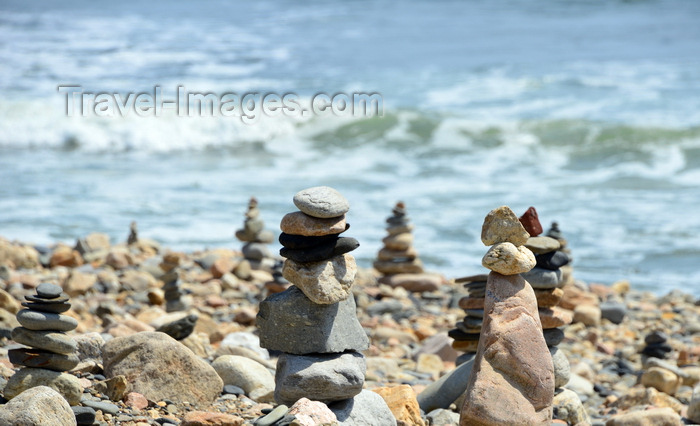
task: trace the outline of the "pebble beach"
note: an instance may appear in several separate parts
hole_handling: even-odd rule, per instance
[[[341,390],[362,399],[362,412],[339,418],[345,407],[310,400],[293,392],[299,385],[281,383],[279,357],[287,357],[283,368],[294,369],[292,353],[315,342],[307,352],[321,352],[318,338],[292,339],[284,328],[288,308],[267,304],[264,324],[257,315],[263,301],[274,299],[292,285],[280,276],[280,257],[264,248],[271,239],[257,215],[257,202],[252,199],[237,236],[245,249],[223,248],[189,252],[173,251],[152,240],[139,237],[136,223],[122,242],[112,242],[106,234],[92,233],[77,240],[75,245],[33,246],[0,238],[0,385],[4,390],[0,418],[9,425],[28,413],[55,418],[75,416],[79,424],[118,425],[290,425],[351,424],[458,425],[473,356],[462,352],[450,336],[469,308],[464,301],[473,298],[475,277],[444,277],[437,271],[414,270],[418,253],[410,244],[404,248],[415,256],[408,271],[384,277],[375,269],[357,268],[355,279],[345,290],[352,297],[323,294],[334,300],[318,300],[298,283],[307,296],[320,303],[355,302],[346,315],[357,316],[359,331],[341,327],[333,351],[364,357],[364,378],[353,386],[316,367],[328,383],[314,384],[311,392],[326,394]],[[555,344],[569,362],[554,362],[555,374],[569,379],[555,394],[552,424],[590,425],[696,424],[699,402],[692,389],[700,382],[700,302],[680,289],[661,295],[636,290],[628,281],[596,283],[577,280],[574,261],[557,306],[571,321]],[[8,354],[33,343],[12,331],[20,326],[32,327],[30,309],[53,300],[54,314],[42,314],[52,333],[69,336],[77,343],[60,358],[69,364],[55,369],[54,358],[41,351],[49,360],[50,376],[13,380],[19,370],[38,370],[11,363]],[[283,231],[301,233],[308,226],[299,212],[282,222]],[[397,209],[387,221],[390,229],[409,230],[407,219],[397,225]],[[333,218],[320,220],[337,233],[347,227]],[[343,236],[335,246],[346,252],[358,247]],[[484,273],[476,258],[463,276]],[[294,302],[291,311],[310,309],[301,305],[308,302]],[[68,398],[71,406],[49,402]],[[368,395],[381,396],[379,406]],[[346,368],[354,362],[341,357]],[[149,349],[134,356],[141,346]]]

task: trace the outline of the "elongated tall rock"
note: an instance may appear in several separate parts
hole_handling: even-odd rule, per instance
[[[482,239],[485,245],[494,245],[484,258],[483,265],[492,270],[488,277],[485,291],[484,318],[476,356],[460,418],[460,426],[550,425],[552,417],[552,402],[554,391],[554,372],[552,360],[543,335],[534,292],[530,285],[518,274],[534,267],[534,256],[523,245],[528,235],[510,208],[503,206],[489,213],[484,224]]]

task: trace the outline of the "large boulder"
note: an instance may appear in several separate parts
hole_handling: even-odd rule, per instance
[[[0,425],[7,425],[38,426],[56,425],[69,426],[76,425],[76,418],[67,401],[58,393],[52,388],[45,386],[37,386],[26,390],[14,398],[9,402],[0,408]]]
[[[109,378],[121,375],[125,376],[130,385],[128,392],[137,392],[154,401],[169,400],[178,403],[188,402],[196,406],[209,405],[223,390],[223,381],[212,367],[186,347],[168,335],[158,332],[141,332],[129,336],[112,339],[105,344],[102,350],[105,375]]]

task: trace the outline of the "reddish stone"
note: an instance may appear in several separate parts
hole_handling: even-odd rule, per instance
[[[198,411],[193,411],[186,414],[180,426],[238,426],[244,424],[244,419],[238,416],[222,413]]]
[[[538,217],[537,210],[533,207],[529,207],[527,210],[519,219],[521,223],[532,238],[539,235],[544,231]]]
[[[485,298],[481,298],[463,297],[458,302],[460,308],[465,309],[484,309]]]
[[[132,409],[142,410],[148,407],[148,401],[145,396],[139,393],[135,392],[131,392],[126,395],[124,400],[125,404],[129,407],[134,408]]]

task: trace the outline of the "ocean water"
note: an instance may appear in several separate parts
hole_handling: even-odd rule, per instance
[[[92,231],[107,232],[117,242],[126,238],[130,221],[137,220],[141,234],[180,250],[239,246],[232,233],[241,226],[249,196],[257,196],[267,227],[275,230],[283,214],[295,209],[290,198],[301,188],[322,184],[337,187],[351,202],[349,235],[361,240],[355,257],[368,267],[382,243],[384,220],[397,200],[403,200],[415,225],[415,245],[428,268],[455,277],[481,272],[480,260],[486,249],[478,239],[483,218],[493,208],[507,203],[519,214],[535,205],[545,228],[556,220],[571,244],[578,279],[606,283],[628,278],[634,287],[663,294],[676,287],[700,296],[700,24],[699,1],[474,1],[260,1],[247,3],[219,1],[30,2],[2,0],[0,7],[0,236],[32,243],[70,242]],[[137,117],[65,116],[65,99],[56,86],[81,85],[85,91],[119,93],[150,91],[157,85],[171,95],[178,85],[207,92],[294,92],[304,100],[319,92],[378,92],[384,100],[383,117],[263,117],[250,125],[231,117]]]

